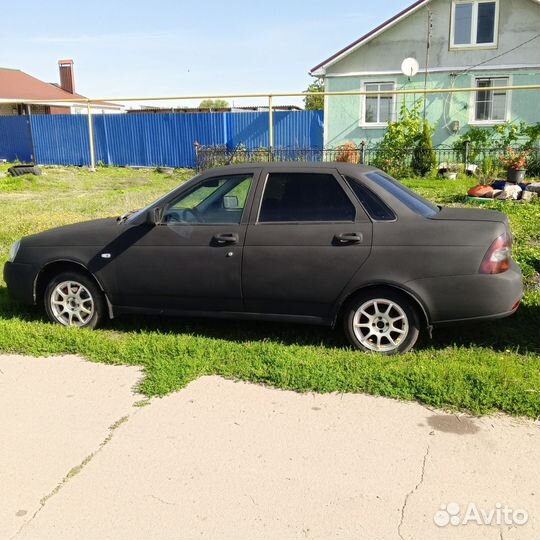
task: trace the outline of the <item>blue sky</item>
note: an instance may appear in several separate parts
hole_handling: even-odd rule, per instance
[[[187,95],[213,93],[303,91],[311,81],[307,73],[313,66],[410,4],[413,0],[337,0],[300,2],[281,0],[271,2],[219,1],[190,2],[162,0],[126,2],[95,0],[85,9],[71,0],[51,0],[47,2],[28,0],[9,4],[10,22],[3,25],[0,37],[0,66],[18,68],[46,81],[57,82],[57,59],[74,58],[77,90],[90,97]]]

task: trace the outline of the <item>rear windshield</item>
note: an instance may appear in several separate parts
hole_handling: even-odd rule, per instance
[[[396,180],[385,174],[377,172],[371,172],[366,175],[370,180],[390,193],[411,210],[421,216],[428,218],[432,217],[439,212],[439,208],[435,205],[422,197]]]

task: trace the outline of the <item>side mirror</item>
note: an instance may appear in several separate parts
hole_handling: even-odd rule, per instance
[[[161,223],[162,219],[163,219],[164,209],[160,207],[156,207],[158,208],[153,208],[148,211],[146,217],[146,222],[147,224],[156,225],[160,223]]]
[[[224,196],[223,201],[223,205],[225,209],[231,210],[238,209],[239,207],[239,202],[238,197],[234,196]]]

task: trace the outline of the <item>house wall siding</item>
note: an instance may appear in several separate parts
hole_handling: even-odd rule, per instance
[[[430,69],[437,68],[437,72],[429,72],[427,88],[467,88],[476,86],[476,77],[508,77],[511,85],[529,85],[540,84],[540,68],[520,68],[519,66],[540,66],[540,39],[483,65],[479,69],[468,71],[469,67],[478,64],[512,49],[540,32],[540,7],[529,0],[500,0],[499,44],[498,49],[450,51],[449,46],[451,1],[447,0],[435,0],[430,4],[433,14],[433,45],[431,51]],[[396,89],[418,90],[418,95],[396,96],[397,113],[404,101],[409,106],[422,97],[425,77],[422,72],[410,79],[399,73],[402,59],[410,56],[418,59],[422,69],[425,62],[426,8],[422,8],[359,49],[328,68],[325,83],[327,91],[363,90],[366,82],[394,82]],[[326,146],[334,147],[350,139],[358,144],[362,141],[378,142],[387,129],[362,126],[363,98],[359,96],[328,96],[326,114]],[[449,144],[470,128],[470,121],[474,119],[474,92],[427,95],[427,118],[435,128],[433,140],[436,145]],[[540,122],[540,91],[512,91],[508,97],[509,121],[532,123]],[[456,135],[451,131],[453,121],[459,121],[461,131]]]
[[[451,4],[451,0],[434,0],[428,5],[433,14],[433,34],[429,67],[459,67],[464,68],[488,61],[486,65],[509,65],[540,64],[540,42],[536,40],[491,62],[489,60],[502,52],[510,50],[538,34],[540,30],[540,6],[529,0],[500,0],[499,39],[497,48],[483,49],[449,50]],[[420,9],[374,39],[327,68],[327,75],[331,75],[372,71],[399,71],[403,59],[411,56],[417,58],[422,69],[425,67],[425,59],[427,28],[427,6]]]
[[[327,138],[324,144],[331,149],[346,141],[352,141],[358,144],[364,140],[374,144],[383,137],[387,128],[362,127],[363,101],[362,96],[329,96],[327,109],[325,115]],[[451,144],[455,139],[470,129],[474,111],[474,92],[451,94],[428,94],[426,100],[427,119],[435,129],[433,140],[435,145]],[[415,101],[423,99],[424,76],[419,76],[410,81],[405,76],[371,76],[361,77],[330,78],[326,80],[327,90],[334,92],[357,90],[363,90],[365,83],[374,82],[396,81],[396,89],[418,90],[418,94],[396,96],[396,108],[397,114],[404,101],[407,106],[412,106]],[[428,88],[467,88],[475,86],[477,77],[509,77],[511,84],[520,86],[540,84],[540,73],[525,71],[501,71],[477,71],[454,77],[444,73],[430,74],[428,82]],[[510,120],[516,122],[524,121],[530,124],[540,122],[540,105],[539,92],[535,90],[509,92],[508,101]],[[455,135],[451,130],[451,124],[458,120],[461,130]]]

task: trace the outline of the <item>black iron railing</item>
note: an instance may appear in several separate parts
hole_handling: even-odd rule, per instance
[[[507,152],[507,148],[483,148],[476,145],[466,144],[462,147],[439,146],[423,155],[415,148],[392,150],[361,144],[357,147],[337,148],[246,148],[242,146],[230,150],[226,145],[216,146],[197,146],[197,168],[202,170],[226,165],[259,162],[325,162],[342,161],[376,166],[386,170],[399,168],[400,170],[413,169],[414,163],[423,157],[428,157],[434,168],[445,169],[475,170],[477,168],[489,172],[502,168],[500,158]],[[540,149],[530,150],[530,163],[534,170],[532,176],[540,175]]]

